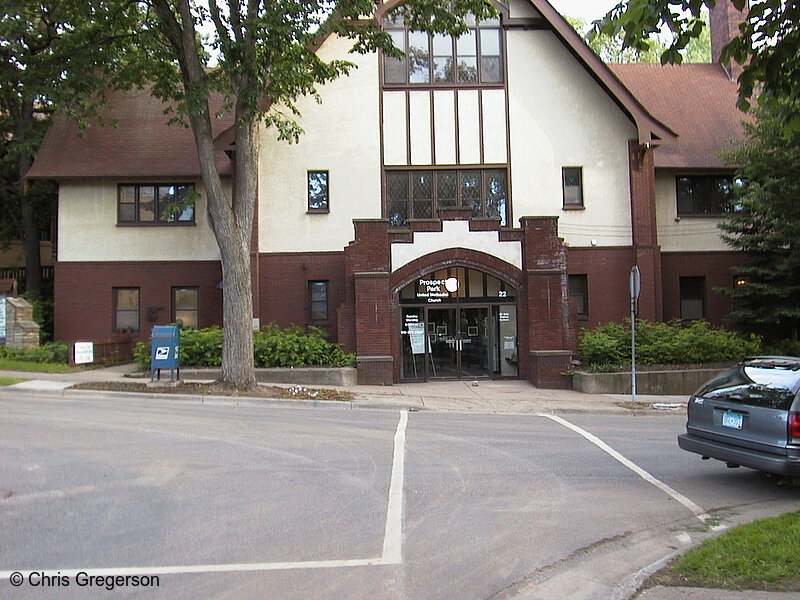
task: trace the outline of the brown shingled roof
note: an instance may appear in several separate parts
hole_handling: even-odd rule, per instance
[[[738,89],[737,82],[732,82],[719,64],[692,64],[670,65],[632,63],[628,64],[609,64],[611,69],[623,83],[648,109],[654,116],[666,124],[678,134],[678,139],[670,144],[657,147],[654,156],[656,168],[695,168],[716,169],[727,167],[718,154],[722,151],[732,148],[731,140],[743,138],[742,121],[748,117],[736,108]]]
[[[97,177],[195,177],[201,174],[191,130],[178,124],[167,125],[172,115],[164,114],[165,104],[151,96],[148,90],[133,90],[126,92],[116,92],[110,95],[112,108],[110,113],[116,121],[116,125],[90,126],[83,136],[78,136],[77,123],[63,116],[56,116],[45,136],[35,161],[27,175],[30,179],[88,178]],[[232,115],[214,119],[213,115],[224,105],[219,97],[212,102],[212,127],[215,137],[233,125]],[[228,175],[231,171],[230,160],[221,149],[216,155],[221,174]]]

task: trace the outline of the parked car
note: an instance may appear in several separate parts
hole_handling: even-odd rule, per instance
[[[703,459],[713,458],[725,462],[730,467],[744,466],[761,471],[795,478],[800,476],[800,357],[761,356],[747,359],[716,377],[699,389],[688,401],[687,433],[677,437],[680,448],[701,455]]]

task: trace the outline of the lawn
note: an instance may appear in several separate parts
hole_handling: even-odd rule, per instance
[[[0,358],[0,370],[53,373],[64,373],[75,369],[66,364],[58,363],[46,363],[5,358]]]
[[[5,377],[0,377],[0,387],[12,385],[25,381],[24,379]]]
[[[671,566],[655,575],[653,579],[655,584],[754,590],[785,591],[789,592],[800,591],[800,511],[740,526],[721,536],[707,541],[677,558]]]

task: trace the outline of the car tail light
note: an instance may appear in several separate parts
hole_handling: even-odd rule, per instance
[[[790,412],[788,416],[788,442],[794,444],[800,444],[800,412]]]

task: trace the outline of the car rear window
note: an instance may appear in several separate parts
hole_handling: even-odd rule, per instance
[[[800,383],[800,372],[792,369],[770,368],[746,365],[729,369],[700,389],[696,395],[707,399],[720,400],[752,406],[789,410]]]

